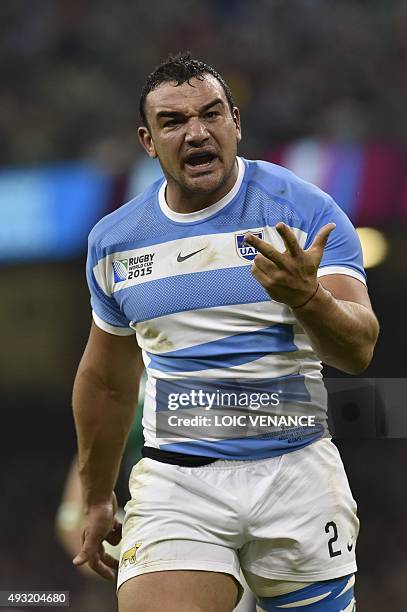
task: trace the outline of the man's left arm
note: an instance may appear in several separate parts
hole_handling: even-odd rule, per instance
[[[367,368],[371,361],[379,330],[379,325],[371,306],[366,286],[360,281],[350,276],[336,274],[322,277],[318,290],[314,297],[302,307],[294,309],[295,316],[306,332],[316,353],[323,362],[349,374],[359,374]]]
[[[306,332],[317,355],[325,363],[351,374],[358,374],[365,370],[371,361],[379,330],[379,325],[372,309],[366,287],[360,280],[344,274],[333,274],[317,278],[318,269],[329,235],[335,228],[335,224],[329,223],[320,230],[311,246],[305,250],[301,248],[293,232],[284,223],[279,223],[276,228],[284,242],[287,251],[281,253],[271,245],[250,234],[246,236],[246,241],[260,251],[253,263],[252,273],[274,300],[285,303],[291,307],[297,319]]]

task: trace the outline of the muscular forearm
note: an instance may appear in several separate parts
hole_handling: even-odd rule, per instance
[[[117,479],[121,459],[132,422],[136,405],[138,384],[134,384],[130,393],[119,392],[108,387],[92,369],[79,368],[73,391],[73,408],[78,440],[78,464],[82,487],[83,502],[85,507],[109,500]]]
[[[365,370],[371,360],[379,329],[377,320],[373,313],[363,305],[352,302],[335,299],[329,291],[320,285],[316,294],[305,306],[294,310],[294,314],[310,339],[313,349],[323,362],[350,374],[358,374]]]

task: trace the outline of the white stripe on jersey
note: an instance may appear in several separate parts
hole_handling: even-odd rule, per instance
[[[95,323],[98,327],[104,331],[113,335],[124,336],[131,335],[135,335],[135,330],[130,327],[121,327],[113,326],[108,323],[104,321],[92,310],[92,316]]]
[[[235,244],[235,236],[243,232],[228,232],[188,237],[146,247],[113,253],[100,260],[93,270],[98,283],[106,295],[110,296],[116,291],[126,289],[132,286],[156,280],[187,274],[223,269],[227,269],[250,265],[250,261],[244,260],[238,253]],[[152,262],[152,272],[148,275],[121,281],[114,283],[112,261],[134,259],[148,254],[154,254]],[[271,243],[282,253],[285,249],[284,242],[274,227],[264,227],[248,228],[244,231],[264,231],[264,240]],[[291,228],[301,246],[306,243],[307,234],[298,228]],[[177,261],[178,256],[185,257],[192,253],[196,253],[182,261]]]
[[[296,323],[296,319],[287,305],[271,301],[224,306],[180,312],[137,323],[132,328],[136,330],[138,344],[144,350],[157,354],[188,348],[201,344],[218,340],[233,335],[248,332],[254,332],[277,323],[292,324]]]
[[[317,274],[318,278],[328,275],[337,274],[342,274],[350,276],[355,278],[360,281],[366,286],[366,281],[362,274],[359,273],[355,270],[347,267],[341,266],[325,266],[320,268],[319,267]]]

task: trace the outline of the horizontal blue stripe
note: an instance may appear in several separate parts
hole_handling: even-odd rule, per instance
[[[264,226],[264,216],[262,209],[255,210],[246,206],[241,212],[248,180],[247,163],[245,163],[245,175],[239,190],[233,199],[225,206],[208,218],[187,222],[181,222],[171,219],[164,214],[159,204],[158,195],[163,181],[156,181],[154,190],[146,192],[148,196],[149,214],[148,218],[143,218],[144,222],[141,227],[141,235],[135,227],[134,248],[152,247],[158,245],[167,243],[173,240],[196,236],[205,236],[209,234],[218,234],[241,231],[255,227]],[[127,239],[125,242],[106,245],[105,255],[112,254],[122,249],[127,250],[133,248]],[[227,223],[219,221],[219,217],[223,218],[226,212],[229,218]],[[141,215],[143,203],[135,213]],[[145,223],[150,224],[150,227],[145,227]],[[239,214],[234,213],[237,207]]]
[[[324,598],[317,602],[306,605],[300,605],[288,608],[292,612],[342,612],[350,603],[354,595],[354,591],[353,587],[349,589],[342,595],[338,596],[346,586],[351,575],[327,581],[319,581],[303,588],[287,594],[275,597],[261,598],[257,600],[260,607],[269,612],[280,612],[285,609],[283,606],[325,594],[329,592],[331,593]]]
[[[111,225],[108,242],[102,241],[104,255],[135,248],[146,248],[183,238],[213,234],[244,232],[248,229],[276,225],[280,220],[292,227],[307,231],[306,210],[311,220],[313,207],[307,205],[316,197],[313,190],[304,189],[302,182],[286,170],[280,167],[263,162],[244,161],[246,168],[244,179],[237,195],[223,208],[208,218],[190,222],[179,222],[168,218],[162,211],[158,202],[158,192],[162,181],[157,182],[138,199],[123,206],[121,212],[115,211],[105,225]],[[282,187],[287,186],[287,180],[294,183],[299,193],[293,195],[293,201],[300,200],[301,206],[297,212],[295,204],[278,196]],[[126,238],[118,231],[123,220]]]
[[[167,451],[214,458],[226,460],[254,460],[270,458],[278,456],[301,449],[307,446],[322,437],[322,432],[313,433],[300,440],[296,437],[293,441],[287,440],[270,439],[263,435],[249,438],[239,438],[216,441],[198,440],[160,445],[160,449]]]
[[[121,328],[129,329],[129,325],[127,320],[119,313],[117,311],[114,306],[109,303],[110,299],[106,296],[98,296],[97,300],[93,293],[90,300],[92,309],[101,320],[110,325]]]
[[[195,371],[214,368],[227,368],[251,362],[261,358],[270,353],[297,351],[297,347],[293,342],[293,325],[277,324],[254,332],[246,332],[226,337],[215,341],[204,343],[187,348],[160,354],[147,353],[151,360],[149,367],[165,372]]]
[[[214,221],[201,221],[198,225],[179,223],[175,230],[171,227],[167,227],[167,233],[162,232],[158,236],[153,233],[145,232],[143,236],[139,236],[135,235],[134,240],[117,241],[113,244],[106,245],[103,252],[103,257],[114,254],[144,248],[151,248],[177,240],[193,237],[203,236],[204,237],[214,234],[219,235],[225,233],[244,233],[251,228],[262,228],[267,224],[261,210],[258,214],[254,214],[243,220],[232,221],[228,224],[222,223],[216,223],[216,217]],[[290,226],[294,229],[297,228],[298,223]],[[167,222],[172,223],[172,220],[166,218]],[[223,208],[221,212],[225,212]]]
[[[251,275],[251,265],[244,265],[236,268],[229,268],[188,274],[151,281],[120,290],[113,294],[119,305],[129,321],[139,322],[178,312],[230,305],[272,301],[260,283]]]

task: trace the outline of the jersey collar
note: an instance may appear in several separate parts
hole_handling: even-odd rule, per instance
[[[183,223],[189,223],[195,221],[203,220],[208,218],[219,211],[232,201],[240,189],[244,176],[245,166],[243,160],[239,157],[237,157],[238,167],[238,175],[235,183],[231,190],[222,198],[217,202],[201,210],[189,213],[179,213],[170,209],[166,201],[165,193],[167,184],[166,179],[161,186],[158,193],[158,199],[159,205],[163,213],[171,220]]]

